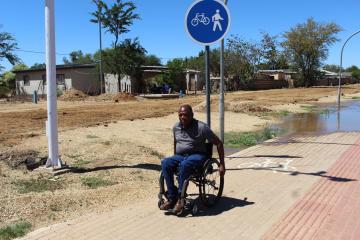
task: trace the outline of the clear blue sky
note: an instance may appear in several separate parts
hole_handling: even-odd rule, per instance
[[[334,21],[345,30],[337,36],[342,40],[331,47],[327,64],[339,64],[340,49],[344,40],[352,33],[360,28],[360,0],[344,0],[340,1],[328,0],[305,0],[299,1],[279,0],[261,0],[257,1],[241,0],[228,0],[232,18],[231,30],[228,35],[237,34],[249,40],[259,41],[261,31],[266,31],[273,35],[281,34],[297,24],[305,22],[307,18],[312,17],[317,21],[324,22]],[[170,58],[196,55],[203,47],[196,44],[187,35],[184,28],[184,15],[192,0],[135,0],[141,19],[135,22],[130,32],[122,37],[131,38],[138,37],[141,43],[147,50],[149,54],[154,54],[163,59],[164,64]],[[75,50],[81,50],[85,53],[94,53],[98,48],[98,30],[97,25],[89,22],[90,14],[95,8],[91,0],[55,0],[56,24],[56,52],[65,54]],[[17,39],[19,49],[42,52],[45,50],[44,42],[44,0],[1,0],[0,31],[10,32]],[[353,64],[360,66],[360,34],[349,42],[345,50],[343,65],[346,67]],[[45,54],[30,53],[18,51],[18,55],[28,67],[36,63],[45,63]],[[110,34],[104,34],[104,47],[109,47],[113,39]],[[57,63],[61,65],[64,55],[57,55]],[[1,64],[10,70],[11,66],[4,60]],[[111,0],[105,0],[111,4]]]

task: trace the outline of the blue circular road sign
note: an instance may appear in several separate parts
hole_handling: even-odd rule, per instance
[[[194,41],[200,44],[205,45],[210,45],[220,40],[225,36],[229,29],[230,23],[230,12],[226,5],[222,1],[216,0],[201,0],[195,2],[189,7],[185,17],[185,26],[186,30]]]

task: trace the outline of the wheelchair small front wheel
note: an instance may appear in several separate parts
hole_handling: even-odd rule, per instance
[[[161,205],[164,203],[164,199],[162,198],[158,200],[158,207],[160,210]]]
[[[191,212],[192,216],[196,216],[198,214],[199,210],[198,205],[195,203],[192,207]]]
[[[221,176],[219,170],[220,164],[218,160],[213,158],[208,160],[205,164],[203,172],[199,186],[200,198],[202,202],[203,202],[205,206],[210,207],[214,205],[219,200],[222,195],[224,184],[224,176]]]

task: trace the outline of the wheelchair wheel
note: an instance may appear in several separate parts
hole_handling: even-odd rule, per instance
[[[201,200],[205,206],[210,207],[214,205],[220,198],[222,194],[224,185],[224,177],[220,176],[219,169],[220,164],[218,160],[213,158],[207,161],[204,166],[204,170],[202,175],[200,185],[199,183],[199,188],[200,196]]]
[[[163,198],[162,198],[158,200],[158,207],[160,210],[161,205],[165,202]]]

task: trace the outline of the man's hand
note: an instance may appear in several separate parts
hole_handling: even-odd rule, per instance
[[[224,165],[222,164],[220,164],[219,168],[219,172],[221,176],[224,176],[226,171],[226,169]]]

